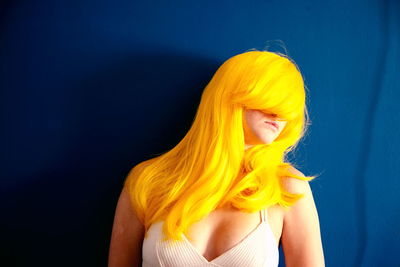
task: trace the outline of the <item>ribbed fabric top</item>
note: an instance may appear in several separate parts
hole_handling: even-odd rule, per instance
[[[172,267],[205,266],[254,267],[277,267],[279,262],[279,252],[274,235],[266,219],[265,210],[261,210],[261,223],[241,241],[231,248],[211,261],[209,261],[202,255],[196,249],[182,233],[183,241],[174,241],[172,240],[162,241],[162,230],[163,222],[159,222],[152,224],[148,231],[148,236],[143,240],[142,255],[142,267]]]

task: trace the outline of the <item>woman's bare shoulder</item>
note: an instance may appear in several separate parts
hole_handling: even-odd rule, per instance
[[[151,159],[139,163],[133,167],[129,173],[121,192],[117,203],[112,231],[109,254],[109,267],[134,266],[138,266],[141,262],[141,249],[145,231],[144,227],[131,203],[131,193],[129,190],[129,181],[136,178],[146,166],[147,166],[155,159]]]
[[[320,228],[318,214],[311,189],[308,181],[303,180],[291,177],[284,178],[285,189],[289,192],[295,194],[303,194],[303,197],[298,200],[289,210],[285,211],[284,217],[282,239],[282,244],[285,256],[286,266],[312,266],[319,267],[325,266],[324,261],[324,257],[320,232]],[[306,177],[303,173],[293,167],[289,169],[295,176]]]
[[[287,191],[294,194],[299,194],[306,193],[311,191],[310,186],[308,181],[299,179],[294,177],[283,177],[282,181],[283,181],[284,186]],[[295,168],[296,167],[291,166],[290,168],[289,166],[289,171],[296,176],[305,177],[305,176],[302,172]]]

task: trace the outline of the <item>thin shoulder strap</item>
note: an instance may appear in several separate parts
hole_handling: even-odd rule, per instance
[[[266,219],[265,209],[262,209],[262,221],[264,222]]]

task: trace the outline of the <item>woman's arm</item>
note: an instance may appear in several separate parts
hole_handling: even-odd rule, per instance
[[[109,267],[126,267],[141,266],[142,262],[142,246],[144,235],[144,229],[131,205],[129,194],[126,188],[124,187],[120,195],[116,209],[110,245],[108,264]]]
[[[304,197],[297,201],[289,210],[285,212],[283,226],[283,230],[281,240],[285,258],[285,263],[287,267],[325,267],[323,250],[320,232],[320,228],[318,215],[311,189],[308,182],[293,178],[286,178],[284,182],[286,190],[292,193],[304,193]],[[304,177],[304,174],[295,169],[291,169],[295,175]]]

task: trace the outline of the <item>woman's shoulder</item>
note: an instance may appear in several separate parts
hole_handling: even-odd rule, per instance
[[[304,193],[310,190],[310,186],[308,181],[304,180],[294,177],[288,176],[286,176],[281,179],[286,190],[291,193],[296,194],[300,193]],[[288,169],[288,171],[292,174],[296,176],[302,177],[306,177],[303,173],[291,165]]]
[[[284,217],[282,239],[282,244],[285,256],[285,261],[288,266],[324,266],[324,259],[320,231],[318,214],[311,189],[308,181],[292,177],[284,178],[286,190],[294,194],[303,194],[303,197],[298,200],[289,210],[285,211]],[[295,175],[301,177],[306,177],[303,173],[293,167],[289,170]]]

